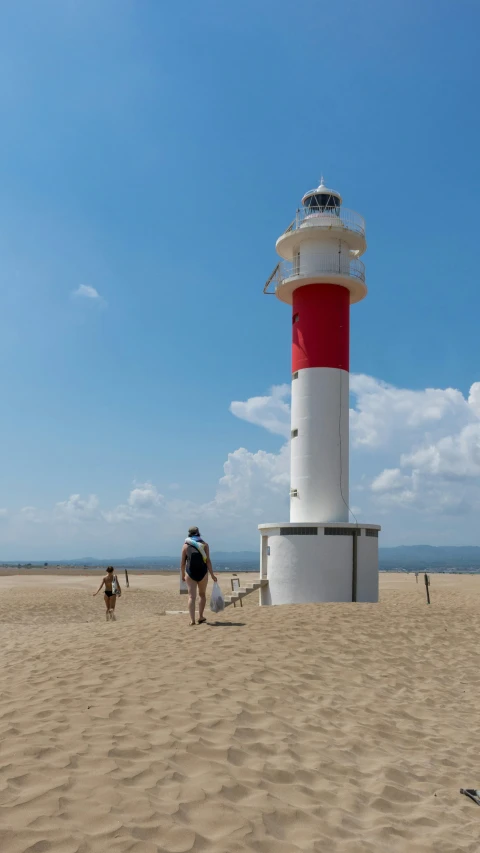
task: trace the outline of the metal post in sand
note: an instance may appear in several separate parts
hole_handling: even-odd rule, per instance
[[[425,587],[426,589],[427,604],[430,604],[430,594],[429,589],[430,583],[430,579],[427,573],[425,573],[424,576]]]

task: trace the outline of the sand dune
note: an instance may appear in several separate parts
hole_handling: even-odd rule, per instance
[[[480,671],[475,651],[480,603],[480,577],[432,577],[432,607],[425,606],[423,587],[411,577],[383,576],[381,605],[330,605],[259,609],[254,599],[211,619],[211,625],[189,628],[187,616],[164,616],[165,610],[185,607],[177,591],[177,579],[160,576],[135,577],[118,605],[119,622],[106,625],[100,596],[93,600],[96,577],[59,577],[0,578],[1,691],[0,700],[0,850],[4,853],[179,853],[190,850],[217,853],[321,851],[325,853],[425,853],[479,853],[480,809],[459,794],[459,787],[480,787],[478,744]]]

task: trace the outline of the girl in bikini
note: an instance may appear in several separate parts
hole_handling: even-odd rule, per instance
[[[106,608],[106,621],[112,620],[116,622],[115,610],[117,594],[121,596],[121,588],[117,576],[115,575],[113,566],[109,566],[105,577],[103,578],[99,588],[93,595],[95,597],[105,585],[104,597]]]

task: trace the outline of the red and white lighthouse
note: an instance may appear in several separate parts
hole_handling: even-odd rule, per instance
[[[322,179],[319,187],[306,193],[292,223],[277,240],[276,249],[283,260],[275,268],[264,289],[292,307],[291,474],[289,523],[261,524],[261,576],[269,582],[261,591],[262,604],[326,601],[378,601],[378,525],[351,523],[349,504],[349,331],[350,305],[366,297],[365,268],[360,258],[366,250],[365,222],[359,213],[343,208],[341,194],[326,187]]]

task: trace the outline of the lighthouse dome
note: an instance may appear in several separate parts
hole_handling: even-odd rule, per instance
[[[320,184],[317,188],[309,191],[302,197],[302,203],[305,208],[325,209],[332,208],[336,209],[341,207],[342,199],[337,191],[330,189],[325,186],[323,176],[322,176]]]

